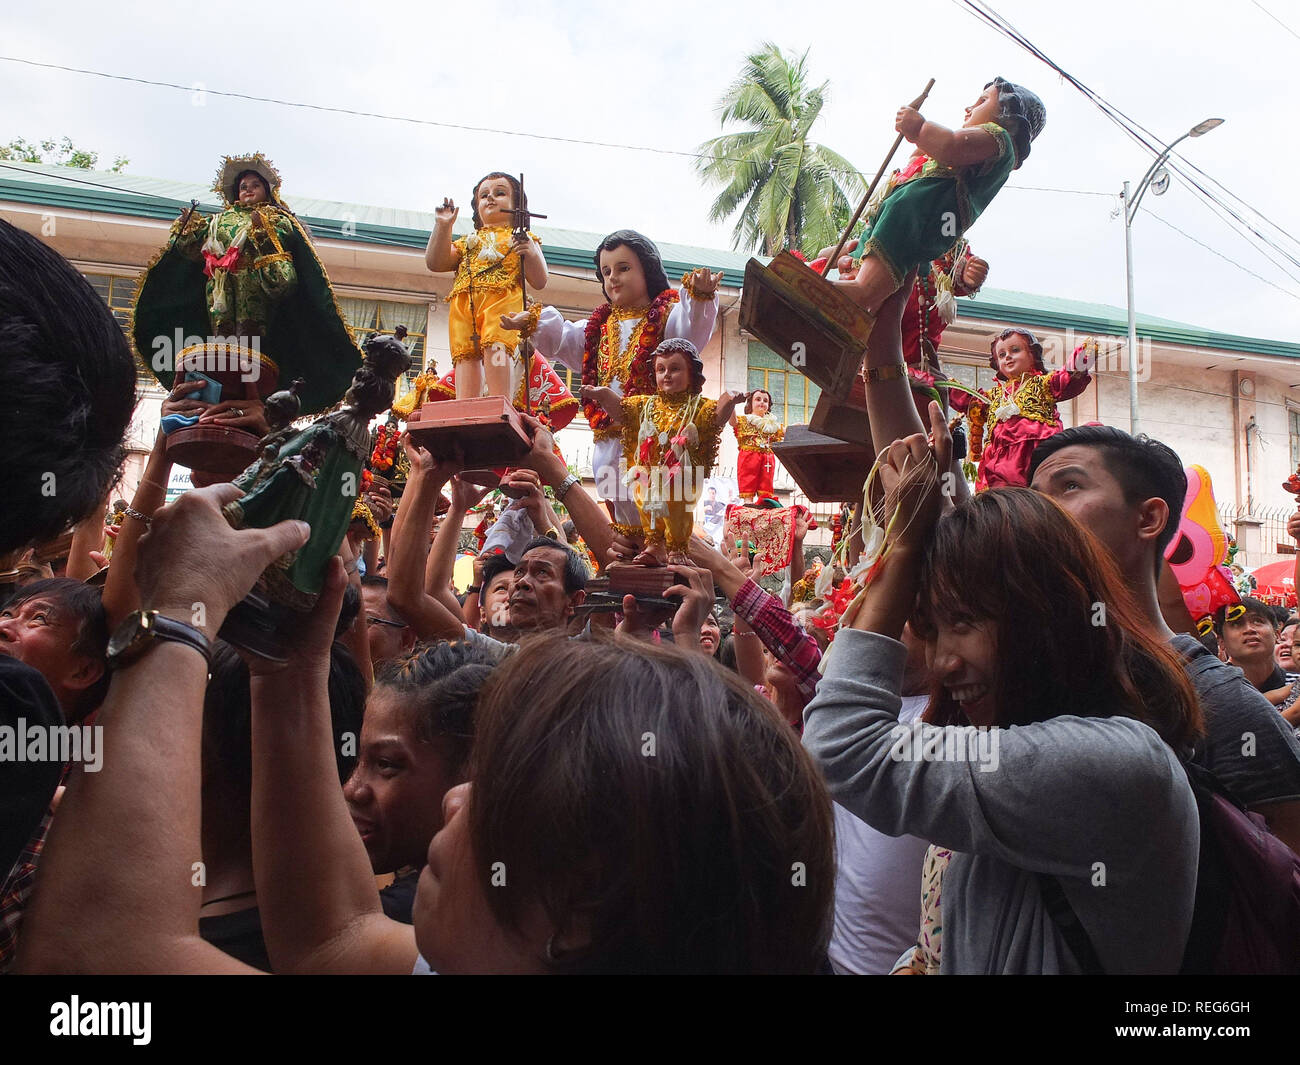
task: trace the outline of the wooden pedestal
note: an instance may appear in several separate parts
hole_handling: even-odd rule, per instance
[[[430,451],[435,458],[450,458],[459,447],[468,468],[480,469],[514,465],[531,450],[531,441],[518,414],[504,397],[490,396],[481,398],[432,402],[423,404],[406,423],[413,440]]]
[[[209,483],[232,480],[258,458],[259,436],[241,429],[225,426],[197,424],[193,426],[178,429],[167,435],[167,458],[173,462],[210,476],[202,479]]]
[[[773,445],[773,452],[812,502],[850,502],[861,498],[863,486],[875,457],[868,434],[865,445],[851,443],[814,432],[807,426],[796,425],[786,427],[784,441]]]
[[[746,266],[739,327],[753,335],[828,393],[842,399],[848,396],[859,370],[873,318],[825,279],[788,252],[782,252],[765,267],[754,258]]]
[[[629,563],[613,563],[605,569],[609,580],[609,593],[620,596],[631,594],[640,599],[650,599],[673,603],[662,596],[666,589],[681,582],[681,578],[666,567]]]
[[[854,444],[870,446],[872,440],[869,420],[864,399],[860,406],[851,399],[847,401],[840,401],[825,392],[819,399],[808,426],[813,432]]]

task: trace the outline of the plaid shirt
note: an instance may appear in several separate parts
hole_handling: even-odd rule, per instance
[[[746,580],[736,594],[731,604],[733,611],[751,625],[765,647],[794,674],[801,696],[810,701],[815,693],[820,676],[818,669],[821,658],[821,650],[813,637],[796,624],[791,614],[776,597],[764,591],[752,580]]]
[[[43,820],[20,854],[4,880],[0,885],[0,974],[8,973],[12,967],[16,951],[18,933],[26,906],[34,886],[38,864],[53,813],[48,810]]]

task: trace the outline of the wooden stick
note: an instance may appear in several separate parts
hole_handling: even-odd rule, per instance
[[[836,262],[854,227],[864,211],[877,186],[904,138],[900,131],[894,142],[844,231],[833,253],[823,266],[821,276],[826,276],[832,264]],[[931,77],[922,93],[909,105],[918,112],[936,81]]]

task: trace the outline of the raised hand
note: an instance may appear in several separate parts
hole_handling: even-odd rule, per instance
[[[450,198],[446,198],[440,206],[434,210],[434,214],[436,221],[440,223],[451,224],[455,222],[458,217],[459,210]]]
[[[914,143],[925,121],[920,112],[910,106],[904,106],[897,112],[895,125],[896,131],[901,132],[907,140]]]
[[[987,278],[989,270],[989,264],[983,259],[973,256],[963,262],[959,279],[961,283],[972,290],[980,288]]]
[[[715,295],[719,283],[723,275],[721,270],[715,273],[704,267],[694,269],[690,276],[690,284],[695,297],[703,300],[711,298]]]

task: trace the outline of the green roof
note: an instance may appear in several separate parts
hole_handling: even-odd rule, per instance
[[[0,162],[0,200],[19,203],[171,221],[192,198],[210,210],[220,204],[208,185],[40,164]],[[288,190],[285,199],[316,236],[365,244],[388,244],[422,251],[434,224],[433,213],[309,198]],[[1127,334],[1127,314],[1123,308],[1056,297],[985,288],[977,298],[962,301],[963,312],[994,321],[1051,329],[1119,336]],[[1139,336],[1157,342],[1300,359],[1300,344],[1221,333],[1189,324],[1148,315],[1136,316]],[[662,242],[658,244],[670,279],[698,265],[723,270],[723,285],[741,287],[748,254]],[[534,228],[545,244],[550,265],[590,270],[594,251],[604,234],[538,226]]]

